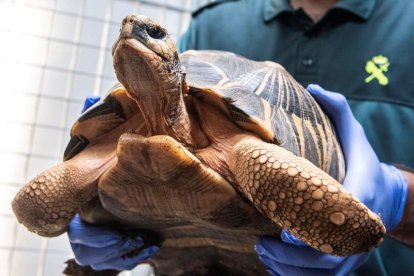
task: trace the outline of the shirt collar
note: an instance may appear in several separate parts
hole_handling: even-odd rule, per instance
[[[364,20],[368,20],[372,12],[376,2],[376,0],[342,0],[335,5],[332,9],[340,9],[348,11],[354,14]],[[293,11],[293,10],[288,0],[265,0],[264,9],[264,20],[267,22],[276,17],[283,12]]]
[[[289,0],[265,0],[264,7],[264,19],[266,22],[269,21],[280,14],[280,13],[293,10],[289,2]]]

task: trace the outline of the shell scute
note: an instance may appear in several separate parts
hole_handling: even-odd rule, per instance
[[[342,179],[344,172],[342,168],[344,167],[343,159],[333,126],[314,99],[283,67],[276,63],[268,61],[263,62],[253,61],[232,53],[207,50],[209,51],[187,51],[181,55],[181,62],[187,70],[186,78],[190,87],[190,93],[197,97],[202,97],[205,101],[217,106],[228,115],[229,119],[245,129],[253,132],[260,136],[263,140],[280,145],[296,155],[304,157],[337,179]]]

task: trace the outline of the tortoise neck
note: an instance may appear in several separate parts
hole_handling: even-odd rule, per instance
[[[165,112],[162,112],[164,118],[161,122],[165,122],[165,128],[168,135],[174,138],[181,143],[186,146],[192,146],[193,140],[191,134],[191,122],[188,111],[185,104],[184,100],[183,93],[187,93],[188,88],[185,84],[185,82],[181,82],[178,89],[176,91],[172,91],[171,98],[168,102],[170,103],[165,107]]]
[[[150,102],[137,101],[140,108],[146,121],[149,133],[149,136],[160,135],[169,135],[181,143],[186,146],[192,146],[191,129],[191,124],[188,112],[183,97],[183,93],[187,93],[188,88],[183,80],[178,80],[177,82],[169,83],[165,83],[159,87],[159,91],[153,91]]]

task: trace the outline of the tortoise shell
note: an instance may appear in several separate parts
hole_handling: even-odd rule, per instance
[[[229,52],[217,51],[187,51],[179,57],[186,70],[186,79],[190,87],[190,94],[218,106],[232,120],[240,126],[257,134],[264,140],[281,146],[298,156],[304,157],[342,183],[345,173],[345,167],[343,155],[332,124],[320,107],[310,95],[283,67],[276,63],[267,61],[263,62],[253,61]],[[129,98],[121,84],[117,84],[113,87],[105,98],[79,117],[71,129],[71,139],[64,153],[64,160],[68,160],[82,150],[92,141],[123,123],[137,113],[138,109],[135,102]]]

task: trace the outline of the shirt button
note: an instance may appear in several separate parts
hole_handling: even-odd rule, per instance
[[[309,58],[307,59],[303,59],[302,63],[303,65],[303,66],[307,67],[311,67],[315,64],[314,63],[313,59]]]

